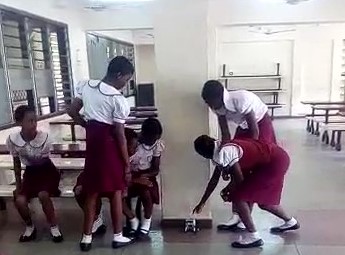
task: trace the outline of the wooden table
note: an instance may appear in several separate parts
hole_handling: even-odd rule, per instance
[[[85,159],[86,158],[51,158],[52,161],[55,166],[60,170],[74,170],[79,171],[83,169],[84,169]],[[0,170],[8,170],[13,169],[13,157],[9,155],[1,155],[0,158]],[[26,166],[22,165],[23,169]]]
[[[301,101],[302,104],[313,105],[311,106],[316,105],[345,105],[345,101],[323,101],[319,100],[321,101]]]
[[[76,136],[75,127],[77,124],[71,119],[64,119],[66,120],[62,120],[52,121],[48,123],[51,125],[68,125],[70,126],[71,134],[71,139],[74,143],[76,140]]]
[[[315,117],[315,111],[323,111],[326,113],[322,116],[325,116],[325,122],[323,123],[327,124],[329,123],[330,111],[344,111],[345,109],[345,105],[335,104],[329,104],[327,105],[312,105],[313,115],[314,113],[313,117],[314,115]]]
[[[142,111],[140,112],[149,111],[157,111],[157,108],[153,106],[139,106],[135,107],[131,107],[130,110],[133,111]]]
[[[158,113],[154,111],[136,111],[134,112],[130,112],[129,116],[131,117],[146,118],[154,118],[158,117]]]
[[[54,154],[59,155],[66,158],[85,158],[86,147],[86,143],[71,143],[67,144],[52,144],[52,147],[51,154]],[[0,144],[0,155],[4,155],[9,154],[9,152],[6,145],[4,144]]]

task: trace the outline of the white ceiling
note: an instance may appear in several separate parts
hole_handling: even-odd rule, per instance
[[[151,4],[155,0],[72,0],[55,0],[55,7],[59,8],[63,8],[84,9],[89,9],[97,11],[117,9],[123,9],[128,8],[139,7]]]

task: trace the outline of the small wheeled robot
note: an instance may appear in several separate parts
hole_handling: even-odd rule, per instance
[[[197,226],[197,222],[196,219],[190,218],[185,220],[185,226],[184,231],[185,233],[190,232],[194,233],[195,234],[200,230]]]

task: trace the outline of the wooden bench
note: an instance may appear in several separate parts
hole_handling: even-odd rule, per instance
[[[269,110],[271,110],[271,117],[273,120],[274,116],[274,111],[277,109],[279,109],[283,107],[284,105],[284,104],[268,103],[266,104]]]
[[[345,133],[345,123],[329,123],[331,124],[326,124],[323,126],[325,130],[325,132],[331,132],[331,140],[329,141],[328,135],[325,137],[324,142],[327,144],[331,143],[329,144],[337,150],[337,151],[341,151],[342,148],[341,143],[341,136],[344,131]]]
[[[319,127],[320,129],[320,124],[340,123],[345,123],[345,117],[337,115],[335,116],[328,116],[328,118],[326,120],[325,116],[307,116],[306,118],[308,122],[309,120],[310,126],[310,133],[315,134],[313,135],[319,136],[320,134]],[[327,120],[327,122],[325,121]],[[314,125],[315,123],[315,127]]]
[[[143,112],[148,111],[157,111],[157,108],[153,106],[137,106],[135,107],[131,107],[130,109],[131,113],[133,111],[139,111]]]
[[[16,187],[15,185],[0,185],[0,197],[5,198],[9,198],[13,197],[13,193]],[[60,197],[67,198],[69,198],[74,197],[73,186],[63,186],[65,187],[60,187],[61,194]]]
[[[148,111],[140,112],[142,111],[138,111],[134,112],[130,112],[129,116],[131,117],[144,118],[156,118],[158,117],[158,113],[153,111]]]

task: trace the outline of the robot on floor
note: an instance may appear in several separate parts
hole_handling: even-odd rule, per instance
[[[190,232],[194,233],[195,234],[200,230],[197,226],[197,222],[195,218],[189,218],[185,220],[185,226],[184,231],[185,233]]]

